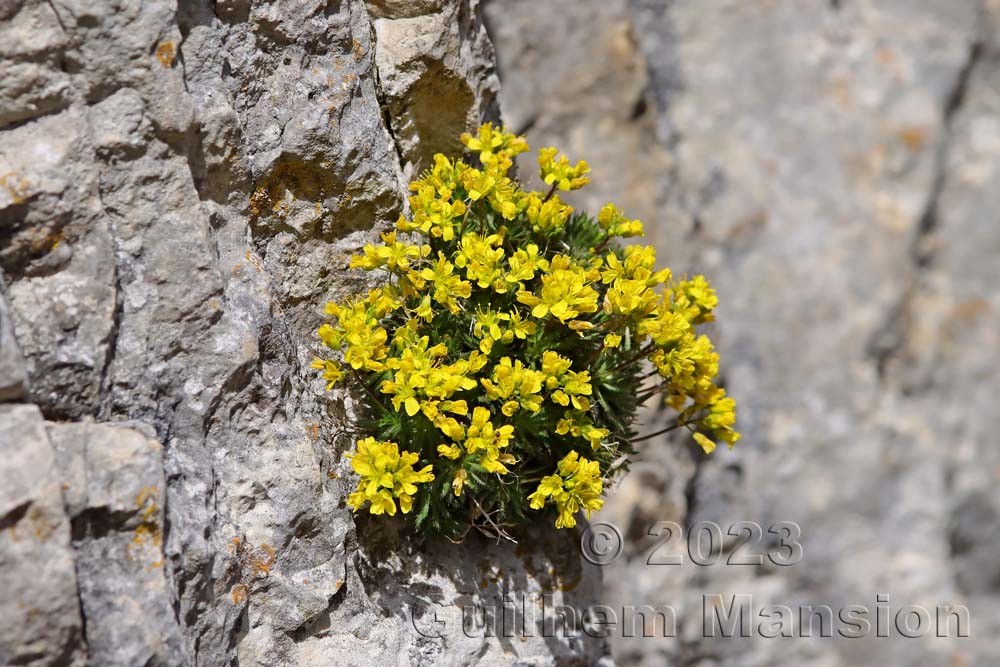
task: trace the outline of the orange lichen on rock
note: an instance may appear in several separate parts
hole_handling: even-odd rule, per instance
[[[8,195],[11,204],[16,205],[24,203],[27,197],[28,183],[24,177],[19,175],[14,172],[8,172],[0,175],[0,188]]]
[[[163,563],[161,548],[162,544],[162,531],[159,524],[159,514],[160,510],[157,500],[159,496],[159,489],[154,486],[146,486],[141,489],[136,498],[135,503],[140,512],[140,523],[135,529],[133,538],[128,550],[129,556],[134,558],[134,551],[149,547],[155,550],[160,557],[155,560],[148,566],[152,569],[162,567]]]
[[[274,549],[269,545],[265,543],[260,546],[257,550],[250,558],[249,564],[254,574],[260,576],[268,576],[276,560],[276,554]]]
[[[231,591],[232,600],[234,605],[242,603],[248,599],[249,589],[245,584],[241,583],[234,586]]]
[[[155,55],[157,59],[164,68],[169,68],[173,65],[176,55],[176,48],[174,42],[169,40],[166,40],[158,45],[155,51]]]

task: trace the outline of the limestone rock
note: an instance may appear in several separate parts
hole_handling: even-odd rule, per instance
[[[0,283],[0,401],[16,401],[24,398],[27,392],[27,374],[24,363],[14,332],[12,320],[5,296],[2,283]]]
[[[63,504],[61,479],[55,466],[54,454],[38,407],[30,405],[0,405],[0,528],[0,616],[9,621],[0,625],[0,664],[37,667],[70,665],[82,667],[86,660],[74,562],[70,542],[70,526]]]
[[[65,504],[72,525],[73,547],[90,663],[104,665],[183,664],[181,639],[165,569],[163,546],[165,482],[162,461],[162,447],[155,439],[129,428],[88,423],[52,424],[47,425],[63,487]]]
[[[496,78],[492,48],[473,0],[391,1],[135,0],[107,4],[69,0],[17,0],[0,8],[0,262],[7,303],[0,309],[0,361],[2,397],[29,400],[44,462],[34,465],[4,456],[28,484],[47,484],[51,456],[37,409],[41,409],[57,449],[72,537],[57,483],[17,492],[4,516],[20,527],[19,507],[44,506],[63,531],[43,547],[12,543],[3,531],[0,560],[27,550],[54,573],[38,583],[5,566],[15,586],[43,586],[47,602],[28,625],[20,608],[5,609],[4,645],[25,653],[20,627],[44,629],[29,660],[64,655],[63,663],[197,665],[370,664],[370,655],[400,664],[511,664],[589,664],[607,653],[605,643],[585,637],[555,643],[487,637],[469,640],[454,622],[438,637],[424,637],[405,614],[434,603],[446,614],[486,599],[495,588],[477,588],[481,560],[502,564],[507,584],[542,590],[558,552],[560,572],[574,572],[575,591],[553,591],[557,600],[582,602],[597,591],[597,573],[582,568],[570,539],[522,552],[474,540],[452,549],[417,546],[413,535],[360,536],[344,498],[355,478],[341,456],[353,443],[354,396],[326,392],[310,367],[325,301],[367,290],[372,278],[348,270],[348,256],[393,223],[405,206],[406,178],[436,150],[453,150],[455,135],[495,115]],[[27,419],[3,408],[0,423],[10,433]]]
[[[409,172],[416,174],[432,165],[432,154],[439,152],[451,155],[463,150],[457,137],[463,128],[474,127],[481,119],[498,120],[496,96],[499,84],[493,69],[493,50],[479,15],[478,0],[465,3],[445,3],[434,12],[400,16],[391,3],[372,3],[383,17],[374,21],[376,40],[375,60],[384,100],[393,119],[392,130],[402,157],[409,163]]]

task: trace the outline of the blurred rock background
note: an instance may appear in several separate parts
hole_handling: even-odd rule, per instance
[[[612,652],[620,665],[947,665],[953,667],[1000,664],[1000,450],[994,440],[1000,426],[1000,71],[1000,3],[990,0],[490,0],[486,21],[497,49],[504,119],[536,148],[551,144],[592,165],[593,183],[573,200],[592,211],[608,200],[645,221],[649,238],[675,273],[705,273],[720,293],[716,330],[726,386],[739,403],[742,443],[707,458],[685,439],[647,442],[629,476],[594,520],[613,521],[626,536],[625,552],[605,572],[605,601],[612,606],[671,604],[677,612],[677,638],[625,638],[612,631]],[[966,604],[971,614],[971,638],[833,639],[714,639],[702,637],[702,594],[753,594],[755,605],[864,605],[874,611],[877,594],[888,594],[892,613],[906,605]],[[647,530],[661,519],[689,527],[706,519],[727,527],[737,520],[797,522],[802,528],[803,559],[790,567],[719,565],[647,566],[655,540]],[[685,545],[675,540],[657,553],[683,553]]]

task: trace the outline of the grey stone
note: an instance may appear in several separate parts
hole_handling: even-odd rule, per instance
[[[480,17],[478,0],[469,2],[445,3],[432,12],[402,16],[386,10],[391,3],[380,4],[383,17],[374,21],[376,40],[375,61],[384,102],[392,119],[392,132],[410,173],[415,174],[430,166],[434,153],[456,154],[463,149],[458,137],[466,128],[475,127],[483,119],[498,120],[497,95],[499,83],[494,70],[492,47]],[[412,3],[395,3],[411,7]]]
[[[23,399],[27,392],[27,372],[14,332],[12,320],[4,292],[4,286],[0,281],[0,401],[17,401]]]
[[[47,428],[55,453],[56,466],[63,481],[65,506],[71,521],[75,562],[86,631],[88,661],[96,665],[175,665],[184,663],[179,627],[172,604],[174,596],[166,575],[163,549],[165,482],[162,461],[162,446],[153,438],[126,427],[87,423],[49,424]]]
[[[998,658],[995,568],[985,555],[997,552],[996,374],[998,297],[996,151],[998,8],[994,2],[773,3],[695,2],[497,2],[485,6],[503,77],[501,107],[511,124],[526,128],[533,147],[553,144],[592,164],[594,183],[573,201],[590,209],[611,199],[647,222],[648,235],[675,273],[705,273],[720,292],[719,322],[714,328],[728,390],[738,400],[744,441],[707,459],[684,440],[651,441],[600,516],[619,524],[627,537],[623,557],[605,570],[606,596],[616,604],[672,604],[680,625],[676,638],[612,637],[613,653],[622,664],[790,665],[795,664],[992,664]],[[702,637],[702,594],[750,593],[762,604],[875,604],[876,593],[889,593],[894,611],[908,604],[968,606],[972,620],[971,639],[923,638],[740,640]],[[647,530],[661,519],[687,526],[704,519],[727,526],[738,520],[799,522],[806,552],[795,567],[651,566],[645,562],[657,540]],[[623,35],[617,52],[609,46],[613,32]],[[666,545],[687,558],[684,541]],[[650,431],[662,416],[650,414]]]
[[[315,334],[325,302],[370,288],[371,279],[347,270],[348,257],[393,222],[405,207],[406,180],[435,150],[454,150],[456,134],[496,115],[494,56],[475,1],[410,2],[209,0],[94,3],[71,0],[23,0],[0,8],[0,259],[13,327],[31,389],[26,398],[41,408],[59,452],[79,581],[79,601],[71,588],[72,609],[83,609],[90,664],[243,665],[369,664],[373,655],[400,664],[590,664],[608,653],[604,642],[581,636],[560,642],[465,636],[460,624],[449,623],[442,637],[424,637],[404,614],[435,604],[452,619],[461,606],[489,599],[490,587],[474,590],[481,559],[504,564],[500,580],[532,590],[552,585],[547,571],[558,552],[578,580],[574,591],[553,591],[557,600],[583,606],[597,591],[598,574],[582,567],[569,540],[522,551],[470,539],[463,547],[416,546],[415,536],[394,532],[360,535],[344,499],[354,479],[341,454],[353,445],[354,398],[337,391],[328,395],[308,365],[318,348]],[[41,616],[53,637],[77,618],[54,608]],[[12,349],[0,333],[4,361]],[[68,533],[62,554],[71,567]]]
[[[82,666],[86,658],[73,558],[70,542],[70,525],[63,505],[61,481],[54,464],[54,453],[46,433],[42,416],[35,405],[0,405],[0,516],[0,616],[5,620],[0,626],[0,664],[36,667],[69,665]]]

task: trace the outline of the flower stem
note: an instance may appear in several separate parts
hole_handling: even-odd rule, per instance
[[[689,422],[675,422],[674,424],[649,434],[636,438],[631,439],[632,444],[633,443],[641,442],[669,432],[681,427],[687,426]]]
[[[647,355],[652,350],[655,345],[650,344],[640,350],[639,353],[623,362],[614,368],[613,371],[617,371],[622,369]]]
[[[383,402],[378,397],[367,385],[363,380],[358,371],[352,367],[352,372],[357,382],[361,385],[372,400],[385,412],[389,412],[389,410]]]

